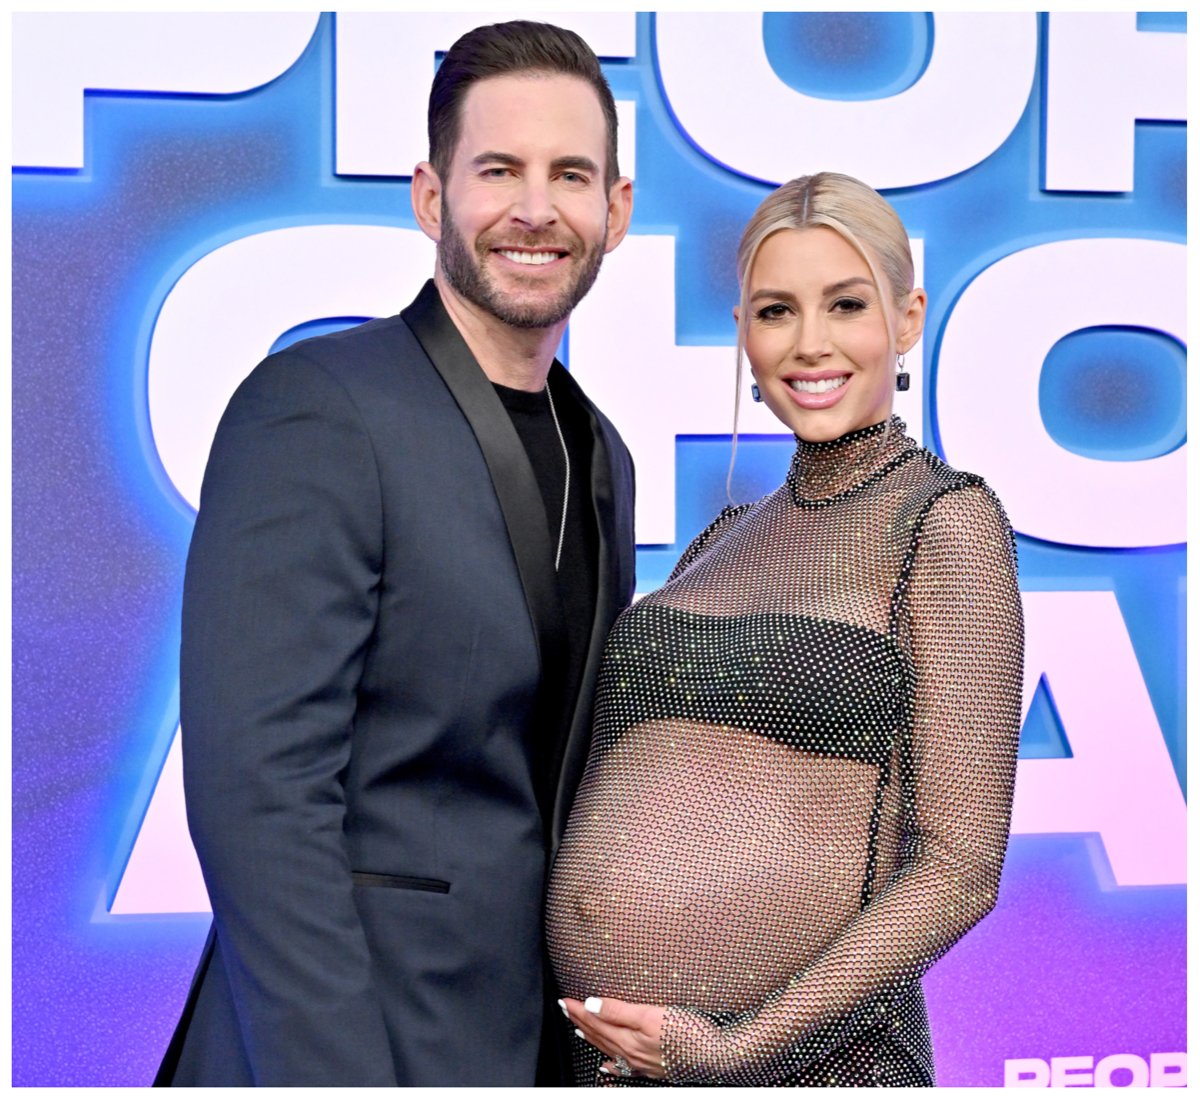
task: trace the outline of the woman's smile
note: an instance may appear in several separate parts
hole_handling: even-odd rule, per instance
[[[828,409],[841,400],[846,393],[852,376],[848,373],[833,373],[825,372],[815,375],[796,376],[784,379],[791,391],[792,398],[802,409]]]

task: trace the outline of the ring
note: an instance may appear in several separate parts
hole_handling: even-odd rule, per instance
[[[614,1058],[614,1064],[618,1075],[625,1078],[632,1077],[634,1073],[631,1066],[624,1057],[619,1055]]]

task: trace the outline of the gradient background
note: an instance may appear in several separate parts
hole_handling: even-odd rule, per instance
[[[205,914],[113,916],[108,911],[176,724],[179,595],[193,514],[166,485],[148,430],[145,400],[149,332],[181,259],[265,228],[344,221],[413,228],[406,178],[338,177],[332,163],[335,16],[323,15],[303,55],[285,74],[244,95],[201,96],[88,92],[85,168],[13,170],[13,1085],[148,1084],[180,1009],[209,922]],[[941,1084],[1000,1085],[1007,1058],[1185,1051],[1185,886],[1113,887],[1095,835],[1015,836],[997,909],[926,978]],[[912,235],[924,238],[930,311],[926,332],[926,445],[938,449],[936,385],[938,335],[968,274],[1033,241],[1100,236],[1185,240],[1186,124],[1137,122],[1134,191],[1113,195],[1040,189],[1046,25],[1041,16],[1042,59],[1025,114],[1006,142],[978,166],[937,183],[887,192]],[[770,187],[715,164],[678,132],[656,71],[654,15],[638,15],[636,57],[604,62],[616,96],[637,101],[637,186],[633,233],[673,234],[676,242],[676,343],[732,344],[733,253],[743,223]],[[1162,334],[1112,328],[1065,338],[1042,367],[1041,417],[1063,448],[1118,461],[1166,453],[1184,444],[1185,349]],[[1022,587],[1028,591],[1108,588],[1116,594],[1179,784],[1185,791],[1184,545],[1104,551],[1019,537]],[[769,57],[779,75],[806,93],[833,98],[881,97],[918,78],[934,37],[925,14],[769,14],[762,23]],[[681,435],[677,441],[677,544],[639,547],[639,590],[661,583],[682,548],[723,504],[728,437]],[[783,478],[792,445],[788,437],[743,438],[734,490],[743,499],[769,491]],[[1049,692],[1038,691],[1022,732],[1022,756],[1070,757],[1070,742]],[[1144,33],[1186,34],[1184,16],[1160,13],[1138,17]]]

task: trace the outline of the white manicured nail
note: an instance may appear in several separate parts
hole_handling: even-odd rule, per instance
[[[575,1036],[582,1040],[586,1038],[584,1033],[580,1029],[576,1028],[574,1031]]]
[[[599,1068],[600,1073],[604,1074],[609,1075],[613,1074],[613,1071],[605,1065],[602,1064]]]
[[[594,1014],[599,1014],[602,1006],[602,999],[593,996],[586,999],[584,1003],[585,1010]]]
[[[557,1003],[564,1016],[569,1019],[569,1014],[565,1004],[564,1000],[560,999]]]

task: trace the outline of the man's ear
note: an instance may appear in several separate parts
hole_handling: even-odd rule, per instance
[[[411,184],[411,201],[415,217],[422,231],[435,242],[440,242],[442,230],[441,217],[442,195],[442,183],[431,163],[424,161],[415,166]]]
[[[611,252],[623,239],[630,225],[633,202],[632,182],[626,177],[618,177],[609,190],[605,252]]]

